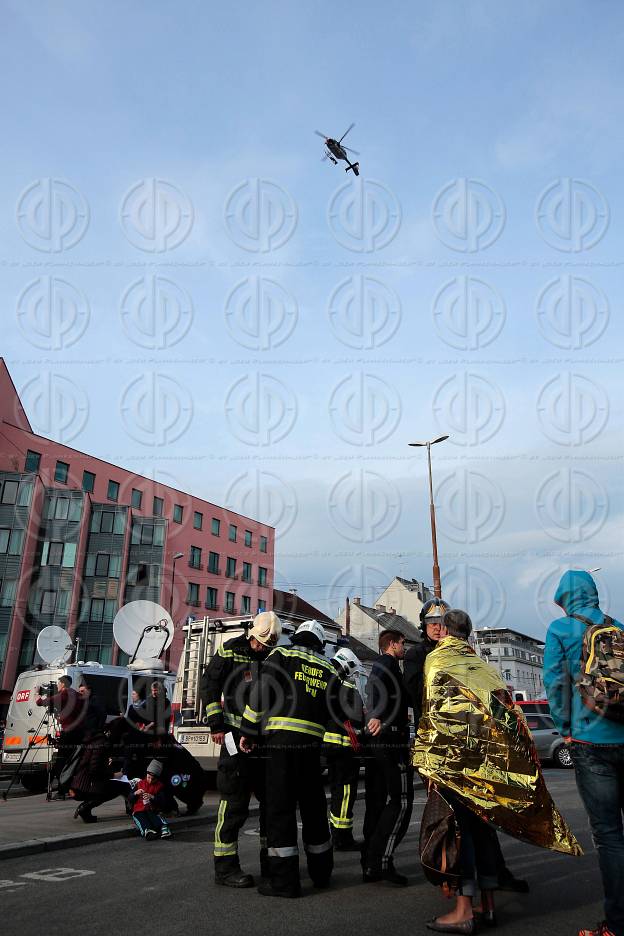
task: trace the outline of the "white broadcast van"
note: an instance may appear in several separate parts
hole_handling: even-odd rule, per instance
[[[18,770],[22,785],[29,791],[42,791],[46,789],[48,764],[55,750],[49,741],[59,734],[59,726],[54,715],[48,713],[47,706],[36,706],[36,700],[40,687],[54,688],[62,675],[71,677],[73,688],[77,690],[82,683],[86,683],[105,707],[108,720],[127,714],[134,688],[144,698],[148,696],[150,684],[156,680],[163,682],[169,699],[174,700],[176,675],[157,667],[137,668],[136,664],[129,667],[106,665],[95,662],[79,662],[74,664],[52,665],[26,671],[19,675],[9,705],[2,751],[1,767],[3,772],[11,774]]]

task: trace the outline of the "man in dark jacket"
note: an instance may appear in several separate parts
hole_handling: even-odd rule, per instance
[[[44,692],[37,695],[34,703],[38,706],[48,706],[49,710],[53,711],[60,727],[60,732],[56,741],[57,752],[54,759],[53,774],[58,778],[83,737],[84,733],[84,724],[85,704],[79,693],[73,689],[71,677],[64,675],[58,679],[58,691],[50,695]],[[64,799],[65,789],[58,789],[55,799]]]
[[[337,676],[331,664],[322,654],[325,638],[324,630],[319,622],[311,620],[299,626],[289,647],[276,646],[263,666],[259,687],[252,695],[243,717],[241,748],[248,751],[261,730],[266,754],[266,808],[269,881],[257,889],[264,896],[296,898],[301,895],[298,849],[297,804],[300,812],[308,873],[317,888],[328,886],[333,868],[333,852],[327,816],[327,807],[321,774],[320,749],[330,718],[327,699],[327,687]]]
[[[426,657],[435,647],[440,638],[442,619],[445,611],[450,609],[450,605],[442,599],[437,597],[424,603],[420,613],[420,627],[422,635],[422,641],[406,650],[404,661],[404,681],[414,715],[414,726],[417,731],[422,711],[424,679],[424,666]]]
[[[97,696],[93,694],[92,689],[85,681],[79,687],[78,692],[83,701],[85,709],[83,722],[85,733],[90,733],[102,728],[106,725],[107,715],[105,706]]]
[[[582,929],[578,936],[624,936],[624,835],[622,829],[624,794],[624,724],[603,716],[585,705],[578,690],[584,634],[588,626],[604,624],[604,614],[600,608],[596,584],[588,572],[572,569],[563,575],[554,598],[555,604],[562,608],[564,615],[551,623],[547,632],[544,657],[544,682],[552,716],[558,730],[570,744],[578,790],[588,815],[599,862],[605,898],[605,920],[593,930]],[[622,628],[620,621],[612,621],[617,628]]]
[[[399,662],[405,656],[405,639],[398,631],[388,630],[381,633],[379,640],[381,658],[374,663],[368,683],[368,730],[373,739],[370,743],[373,755],[365,764],[365,799],[364,844],[362,854],[363,878],[365,883],[384,880],[395,886],[407,886],[407,878],[395,871],[392,854],[405,835],[411,816],[413,800],[413,772],[409,759],[408,696]]]
[[[254,883],[252,875],[242,872],[238,855],[238,835],[248,816],[250,798],[253,792],[260,805],[260,862],[263,875],[267,868],[267,853],[265,833],[264,786],[264,765],[258,753],[240,754],[241,720],[251,689],[258,682],[261,665],[281,635],[281,622],[273,612],[262,612],[256,616],[248,634],[233,638],[222,644],[204,672],[200,688],[200,694],[214,743],[221,745],[217,776],[217,787],[220,797],[214,843],[215,883],[238,888],[252,887]]]

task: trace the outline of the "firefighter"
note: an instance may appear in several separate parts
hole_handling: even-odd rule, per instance
[[[263,666],[259,686],[243,716],[241,749],[250,750],[261,731],[266,755],[266,816],[269,880],[258,887],[259,893],[266,896],[294,898],[301,896],[298,847],[297,804],[301,815],[303,840],[309,875],[317,889],[328,886],[333,868],[333,849],[327,817],[327,807],[321,774],[320,749],[329,719],[327,689],[336,674],[330,662],[322,655],[325,638],[323,626],[312,619],[300,625],[293,636],[291,646],[276,646]]]
[[[267,867],[267,855],[265,834],[264,775],[263,765],[256,753],[249,756],[240,753],[240,722],[251,689],[258,680],[260,667],[281,636],[281,621],[274,612],[261,612],[254,619],[249,634],[233,638],[223,643],[203,673],[200,692],[213,741],[221,746],[217,772],[217,787],[220,797],[214,841],[215,883],[240,889],[254,886],[254,877],[241,869],[238,854],[238,835],[248,816],[250,797],[254,793],[260,805],[260,864],[263,877]]]
[[[409,879],[395,870],[392,855],[406,833],[411,816],[413,801],[413,771],[409,757],[408,697],[399,663],[405,655],[405,639],[399,631],[387,630],[381,633],[379,640],[380,658],[374,663],[367,686],[367,729],[372,737],[369,743],[373,756],[367,760],[365,771],[365,792],[364,846],[362,853],[363,879],[365,883],[385,881],[395,886],[406,886]]]
[[[357,683],[363,672],[360,661],[350,649],[341,646],[334,655],[332,661],[338,676],[334,691],[329,691],[329,704],[333,719],[324,736],[324,751],[327,760],[330,788],[330,823],[333,846],[336,851],[348,852],[361,850],[362,843],[353,838],[353,811],[361,764],[360,755],[364,725],[363,701]]]

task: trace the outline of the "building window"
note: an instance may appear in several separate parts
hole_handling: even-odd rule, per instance
[[[231,557],[227,557],[226,562],[226,571],[225,573],[226,577],[234,578],[236,574],[236,559]]]
[[[252,567],[251,563],[243,562],[242,580],[249,583],[252,581]]]
[[[265,611],[266,609],[266,602],[261,600],[259,600],[257,604],[257,613],[261,613]]]
[[[96,598],[91,599],[89,620],[96,622],[103,622],[105,604],[104,599]]]
[[[242,596],[241,603],[241,614],[251,614],[251,598],[248,596]]]
[[[108,577],[110,560],[110,555],[105,553],[98,553],[96,557],[95,570],[95,575],[101,577]]]
[[[56,603],[57,591],[44,591],[42,594],[40,609],[40,614],[54,614]]]
[[[69,465],[61,461],[57,461],[55,469],[54,480],[57,482],[65,484],[67,483],[68,477]]]
[[[251,547],[252,545],[252,532],[248,530],[246,530],[244,536],[244,543],[246,547]]]
[[[201,555],[202,551],[200,547],[192,546],[190,548],[189,564],[192,568],[201,569]]]
[[[268,552],[267,551],[267,537],[265,536],[260,536],[260,551],[264,553]]]
[[[228,537],[230,542],[236,542],[237,538],[237,527],[233,524],[229,524],[229,530]]]
[[[107,499],[112,501],[117,502],[119,493],[119,488],[120,486],[118,482],[111,480],[108,481],[107,495]]]
[[[219,554],[211,551],[209,554],[208,571],[212,573],[219,574]]]
[[[10,529],[0,529],[0,554],[3,554],[7,552],[9,540],[10,533]]]
[[[193,521],[193,525],[194,529],[198,530],[202,530],[203,520],[203,513],[196,511],[194,511]]]
[[[89,471],[85,470],[83,471],[82,488],[83,491],[89,493],[93,493],[94,489],[95,479],[95,474]]]
[[[0,592],[0,607],[9,607],[14,604],[17,584],[17,580],[3,580]]]
[[[229,613],[233,613],[235,609],[234,608],[234,604],[235,596],[233,592],[225,591],[225,597],[224,610]]]
[[[186,603],[195,606],[199,606],[199,584],[190,582],[188,584]]]
[[[154,496],[153,501],[153,516],[159,517],[163,516],[164,503],[164,499],[156,496]]]
[[[216,588],[212,587],[207,587],[206,596],[206,603],[205,605],[206,609],[214,610],[217,609],[218,592]]]
[[[136,489],[132,489],[131,496],[131,506],[136,509],[140,509],[142,501],[142,491]]]
[[[220,536],[220,520],[216,518],[212,518],[211,523],[211,533],[216,536]]]
[[[27,450],[25,461],[24,472],[37,472],[39,468],[41,456],[38,452],[31,450]]]
[[[2,488],[2,495],[0,502],[4,504],[15,504],[16,502],[18,487],[18,481],[6,480]]]
[[[181,505],[175,504],[173,508],[173,521],[181,525],[183,518],[183,508]]]
[[[44,543],[41,565],[59,566],[61,565],[63,556],[64,546],[63,542],[57,542],[53,541]]]
[[[33,487],[32,483],[27,482],[20,485],[18,498],[17,502],[18,506],[30,506]]]
[[[20,555],[22,550],[23,538],[23,530],[12,530],[10,538],[8,552],[9,555]]]
[[[267,586],[267,569],[263,567],[258,567],[258,585],[263,586]]]

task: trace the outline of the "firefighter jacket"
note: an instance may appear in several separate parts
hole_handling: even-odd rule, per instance
[[[331,663],[309,641],[303,642],[308,635],[301,635],[298,641],[288,646],[278,646],[271,652],[263,666],[259,682],[252,692],[249,703],[245,710],[241,727],[242,734],[252,738],[262,734],[267,742],[286,746],[321,745],[330,718],[327,689],[330,683],[337,675]]]
[[[252,652],[249,641],[245,636],[238,636],[223,643],[213,657],[202,675],[200,690],[200,697],[210,729],[214,734],[240,728],[241,720],[252,686],[258,681],[260,666],[267,655]]]
[[[323,741],[326,755],[348,750],[358,752],[364,740],[365,718],[364,706],[360,689],[354,678],[341,679],[339,675],[335,674],[328,687],[328,704],[330,719]]]

